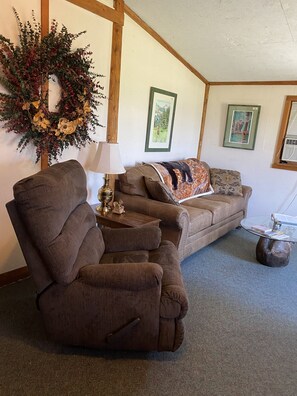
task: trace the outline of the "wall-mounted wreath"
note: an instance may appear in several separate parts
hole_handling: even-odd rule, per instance
[[[23,24],[14,9],[19,29],[19,45],[15,46],[10,40],[0,34],[0,83],[5,89],[6,93],[0,93],[0,121],[4,121],[4,126],[8,131],[21,135],[18,145],[18,149],[23,150],[31,141],[36,148],[36,163],[43,153],[48,153],[49,163],[59,155],[69,146],[80,148],[91,142],[90,132],[94,132],[96,126],[101,126],[95,111],[104,96],[102,92],[103,88],[98,81],[99,75],[92,72],[93,66],[88,47],[72,50],[72,42],[86,31],[75,34],[70,34],[64,25],[59,32],[56,20],[52,21],[49,34],[41,38],[41,25],[36,20],[32,12],[33,23],[27,22]],[[56,111],[48,111],[48,91],[45,86],[50,78],[57,79],[60,86],[61,97],[56,107]]]

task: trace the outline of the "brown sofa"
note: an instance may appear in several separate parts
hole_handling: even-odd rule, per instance
[[[182,320],[187,311],[188,301],[181,274],[178,253],[171,241],[161,241],[161,230],[157,227],[145,227],[138,229],[98,229],[93,211],[86,201],[87,193],[85,172],[77,161],[71,160],[53,166],[18,182],[14,187],[14,199],[6,205],[27,263],[37,289],[37,302],[48,334],[55,340],[61,343],[106,349],[143,350],[165,350],[174,351],[181,345],[184,335]]]
[[[161,219],[160,225],[162,232],[162,238],[173,242],[178,249],[181,260],[185,258],[227,233],[229,231],[239,226],[242,219],[246,216],[248,201],[252,191],[251,187],[239,185],[243,195],[230,195],[228,192],[223,194],[219,193],[192,198],[179,205],[165,202],[164,197],[160,200],[153,199],[147,188],[147,180],[160,180],[158,172],[149,164],[144,164],[129,168],[125,174],[119,176],[114,199],[123,201],[126,209],[131,210],[153,216]],[[206,163],[202,163],[208,171],[211,177],[212,168],[211,170]],[[226,172],[236,173],[240,176],[239,172],[231,171]]]

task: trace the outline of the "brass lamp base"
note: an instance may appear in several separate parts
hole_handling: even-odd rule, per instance
[[[97,211],[104,215],[106,215],[110,210],[109,203],[112,201],[113,197],[113,192],[109,185],[109,177],[107,173],[104,178],[105,181],[103,186],[99,189],[98,194],[98,199],[101,203],[101,205],[96,208]]]

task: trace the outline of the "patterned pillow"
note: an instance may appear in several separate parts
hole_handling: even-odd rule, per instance
[[[219,194],[232,195],[243,196],[242,190],[241,177],[239,171],[228,170],[215,168],[211,168],[210,171],[211,184],[214,190],[214,193]]]
[[[175,198],[169,189],[165,184],[160,181],[153,180],[152,178],[145,177],[145,183],[150,195],[154,199],[159,201],[176,205],[179,205],[179,203]]]

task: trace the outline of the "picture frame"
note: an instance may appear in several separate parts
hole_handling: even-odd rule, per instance
[[[223,144],[224,147],[238,148],[243,149],[252,150],[254,149],[257,130],[261,106],[257,105],[239,105],[229,104],[228,107],[227,113],[225,130]]]
[[[148,116],[146,137],[145,148],[145,152],[163,152],[171,150],[172,135],[173,131],[175,113],[177,97],[177,94],[154,87],[150,87],[150,92]]]

